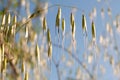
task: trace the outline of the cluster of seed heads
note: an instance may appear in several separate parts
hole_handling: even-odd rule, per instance
[[[13,36],[14,38],[16,31],[16,30],[17,16],[15,14],[13,18],[12,18],[10,13],[7,14],[3,14],[2,19],[0,30],[0,32],[1,32],[5,34],[4,36],[8,37]],[[10,25],[11,24],[13,25]]]
[[[7,15],[4,14],[2,17],[2,21],[1,23],[0,32],[6,33],[5,34],[5,36],[8,37],[11,35],[15,36],[16,30],[17,24],[16,26],[17,20],[17,16],[14,16],[12,20],[11,15],[10,13]],[[48,50],[48,57],[51,58],[52,58],[52,44],[50,30],[47,26],[47,22],[46,17],[44,17],[42,23],[43,31],[46,32],[47,32],[47,36]],[[4,55],[4,45],[3,43],[0,47],[0,66],[2,61],[3,61],[3,70],[6,70],[7,63],[7,59]],[[76,29],[74,16],[72,12],[70,15],[70,21],[71,31],[73,39],[75,38],[75,29]],[[59,6],[56,18],[55,26],[58,28],[58,32],[59,34],[59,29],[61,21],[61,9]],[[28,80],[28,73],[29,72],[25,71],[25,63],[23,59],[21,67],[21,72],[24,73],[24,80]],[[85,32],[87,32],[87,29],[86,18],[84,14],[82,14],[82,30]],[[96,31],[94,22],[92,22],[92,39],[95,40],[96,38]],[[38,60],[40,56],[40,52],[38,44],[37,44],[35,48],[35,55],[37,59]],[[65,32],[65,20],[66,19],[62,18],[62,25],[61,25],[63,36]],[[27,25],[25,28],[25,38],[28,38],[29,29]],[[33,14],[29,17],[31,18],[34,17],[35,14]],[[12,26],[8,25],[12,23],[13,24]],[[7,26],[4,24],[8,24]]]

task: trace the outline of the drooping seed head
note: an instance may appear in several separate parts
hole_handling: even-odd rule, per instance
[[[74,17],[73,13],[71,13],[70,18],[70,23],[72,27],[74,21]]]
[[[4,43],[3,45],[2,43],[1,48],[2,60],[4,60]]]
[[[64,34],[65,30],[65,19],[63,17],[62,22],[62,31]]]
[[[5,27],[4,31],[5,33],[8,37],[12,35],[10,34],[11,32],[10,21],[11,23],[11,17],[10,13],[8,13],[6,23],[8,26]]]
[[[35,50],[35,55],[38,61],[40,53],[40,52],[38,44],[37,43]]]
[[[84,32],[86,30],[87,32],[87,27],[85,15],[83,13],[82,16],[82,28]]]
[[[48,56],[51,60],[52,56],[52,45],[51,43],[48,47]]]
[[[7,23],[10,24],[10,22],[11,16],[9,12],[8,17]]]
[[[24,73],[25,73],[25,65],[24,61],[22,61],[21,72]]]
[[[28,33],[29,29],[28,31],[28,26],[26,26],[25,29],[25,38],[28,38],[29,31]]]
[[[28,80],[28,71],[27,73],[26,71],[24,80]]]
[[[72,26],[72,36],[74,39],[75,35],[75,21],[73,21]]]
[[[2,19],[1,25],[2,25],[0,28],[3,32],[4,29],[5,21],[6,16],[7,15],[3,14]]]
[[[2,51],[0,46],[0,64],[1,64],[1,63],[2,59],[1,61]],[[1,65],[0,65],[0,66],[1,66]]]
[[[94,22],[92,20],[92,39],[95,40],[96,40],[96,30]]]
[[[13,18],[13,25],[11,31],[11,33],[14,37],[16,30],[17,18],[16,14]]]
[[[58,18],[61,19],[61,8],[59,6],[58,11]]]
[[[16,14],[13,18],[13,24],[16,24],[17,22],[17,18]]]
[[[47,30],[47,41],[49,45],[51,42],[51,37],[49,27]]]
[[[47,22],[45,16],[43,19],[43,30],[46,31],[47,29]]]
[[[56,18],[56,27],[59,27],[60,26],[61,14],[61,8],[59,6],[58,11]]]
[[[6,70],[7,64],[7,59],[8,58],[4,57],[3,64],[3,69]]]
[[[5,13],[2,17],[2,25],[4,25],[5,24],[5,20],[6,16]]]

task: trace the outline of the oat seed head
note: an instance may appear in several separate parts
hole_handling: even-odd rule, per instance
[[[87,31],[87,27],[85,15],[83,13],[82,16],[82,27],[83,31]]]
[[[92,38],[95,42],[96,38],[96,31],[94,22],[92,20]]]
[[[46,31],[47,29],[47,22],[45,16],[43,19],[43,30]]]
[[[65,30],[65,19],[63,17],[62,22],[62,31],[64,34]]]
[[[48,47],[48,56],[51,60],[52,56],[52,45],[51,43]]]

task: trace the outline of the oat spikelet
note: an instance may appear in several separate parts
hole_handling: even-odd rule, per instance
[[[4,43],[3,45],[2,43],[1,48],[2,60],[4,60]]]
[[[59,34],[59,29],[61,17],[61,8],[59,6],[58,11],[56,18],[56,22],[55,26],[58,27],[58,32]]]
[[[5,13],[2,17],[2,25],[4,25],[5,24],[5,20],[6,16]]]
[[[72,27],[74,21],[74,17],[73,13],[71,13],[70,18],[70,23]]]
[[[74,40],[75,37],[75,23],[74,16],[71,12],[70,18],[70,22],[72,31],[72,36]]]
[[[74,40],[75,37],[75,22],[73,20],[72,29],[72,36]]]
[[[3,32],[4,28],[6,15],[5,14],[2,16],[2,20],[1,25],[2,23],[1,29]]]
[[[7,64],[7,59],[8,58],[4,57],[3,64],[3,70],[7,71],[6,70]]]
[[[96,30],[94,22],[92,20],[92,37],[93,41],[96,41]]]
[[[43,19],[43,31],[47,31],[47,22],[45,16]]]
[[[28,38],[29,31],[28,33],[29,29],[28,31],[28,26],[26,26],[25,29],[25,38]]]
[[[49,45],[51,43],[51,39],[50,30],[48,28],[47,33],[47,41]]]
[[[52,45],[51,43],[48,47],[48,56],[51,60],[52,56]]]
[[[13,18],[13,25],[11,30],[11,34],[14,36],[15,36],[16,28],[17,18],[16,14]]]
[[[35,55],[37,59],[38,61],[39,59],[40,52],[39,47],[37,43],[35,50]]]
[[[82,28],[84,32],[87,31],[87,27],[85,15],[83,13],[82,16]]]
[[[25,73],[25,65],[24,61],[22,61],[21,72],[24,73]]]
[[[64,35],[65,32],[65,19],[63,17],[62,22],[62,31]]]
[[[11,16],[9,12],[8,17],[8,26],[10,23]]]
[[[60,25],[61,13],[61,8],[59,6],[58,11],[56,18],[56,27],[59,27]]]
[[[10,34],[8,33],[11,33],[10,27],[9,24],[10,26],[11,16],[9,12],[8,14],[7,19],[6,23],[7,21],[8,26],[5,26],[5,33],[9,38]]]
[[[1,69],[1,65],[2,59],[1,58],[2,54],[1,47],[0,48],[0,71]]]
[[[28,71],[27,73],[26,71],[24,80],[28,80]]]

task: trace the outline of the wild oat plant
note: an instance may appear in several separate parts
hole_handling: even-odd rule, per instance
[[[103,22],[101,23],[104,27],[105,34],[101,34],[98,37],[98,28],[96,23],[97,21],[97,9],[93,8],[90,14],[85,12],[85,10],[80,9],[72,5],[73,6],[58,4],[48,5],[48,2],[33,0],[36,8],[32,14],[30,11],[31,2],[28,0],[12,1],[7,0],[6,4],[10,4],[0,11],[0,44],[0,80],[52,80],[50,79],[59,80],[104,80],[104,76],[108,74],[107,70],[111,70],[112,75],[118,80],[120,79],[120,51],[118,43],[117,36],[119,37],[120,29],[119,23],[120,17],[118,14],[113,21],[112,10],[108,6],[107,13],[105,13],[105,8],[103,7],[100,9],[101,13],[100,14]],[[54,13],[54,20],[47,17],[49,14],[49,10],[52,10],[53,8],[56,10],[51,13]],[[109,21],[106,23],[104,23],[105,14],[109,16]],[[63,10],[64,9],[68,10],[69,16],[64,16],[65,12],[61,10]],[[77,12],[80,12],[79,17],[75,16]],[[21,11],[21,9],[25,8],[25,11],[21,12]],[[0,3],[5,3],[5,1],[0,1]],[[79,20],[80,25],[77,24],[78,20]],[[52,28],[50,24],[52,20]],[[90,24],[87,23],[90,19]],[[99,4],[100,1],[101,0],[97,0]],[[20,15],[24,13],[27,15]],[[83,47],[81,50],[79,46]],[[107,69],[106,65],[110,67]],[[83,41],[79,40],[80,37]],[[81,31],[78,31],[79,29],[80,27]],[[9,10],[12,8],[14,10]],[[88,16],[90,17],[85,17]]]

